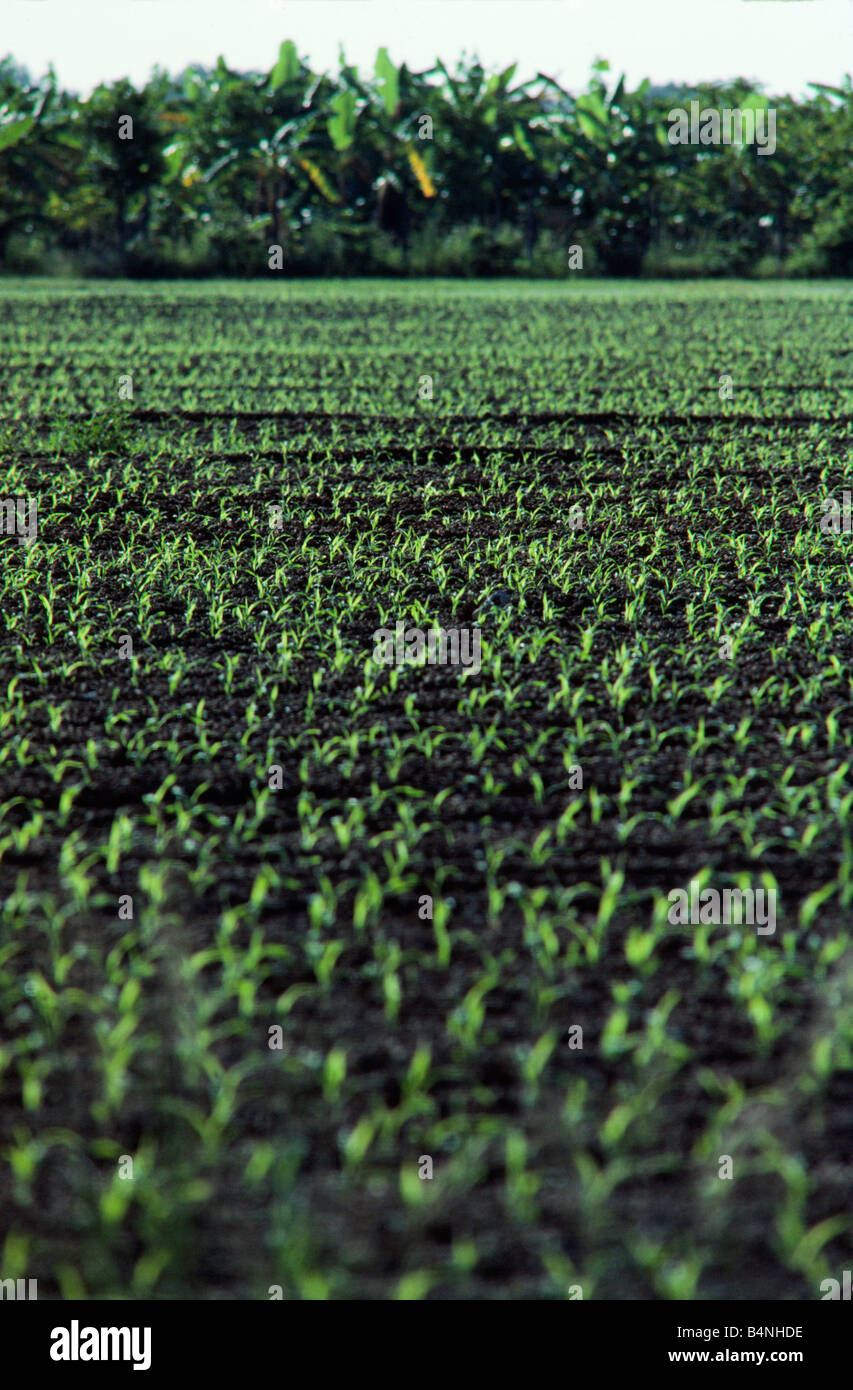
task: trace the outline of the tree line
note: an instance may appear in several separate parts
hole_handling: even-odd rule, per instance
[[[86,100],[61,88],[53,70],[36,80],[9,56],[0,62],[0,267],[7,271],[115,276],[270,275],[271,247],[282,247],[279,263],[291,274],[570,275],[568,251],[587,273],[613,275],[846,275],[853,269],[853,87],[848,74],[840,87],[811,83],[809,98],[769,97],[744,80],[693,87],[615,81],[605,60],[595,63],[586,89],[574,95],[545,73],[516,83],[516,65],[489,73],[476,58],[415,72],[380,49],[372,73],[361,72],[341,55],[337,73],[315,73],[287,40],[269,72],[238,73],[220,58],[214,68],[189,67],[175,77],[157,68],[142,89],[124,80],[99,85]],[[673,142],[671,112],[693,102],[714,111],[774,112],[776,137],[772,154],[753,143]]]

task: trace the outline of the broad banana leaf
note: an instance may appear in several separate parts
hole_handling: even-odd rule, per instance
[[[0,126],[0,151],[13,146],[28,136],[35,126],[35,117],[26,117]]]
[[[375,75],[387,115],[393,116],[399,102],[399,75],[385,48],[381,48],[378,52],[375,65]]]
[[[295,44],[290,39],[281,44],[278,59],[270,73],[270,91],[275,92],[282,86],[294,80],[299,75],[300,67],[298,55]]]
[[[356,119],[356,99],[354,93],[345,88],[332,100],[331,105],[334,115],[328,119],[327,127],[336,150],[343,150],[349,148],[354,139]]]

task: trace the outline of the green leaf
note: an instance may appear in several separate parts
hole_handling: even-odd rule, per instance
[[[334,1102],[338,1099],[341,1086],[346,1076],[346,1052],[339,1048],[332,1048],[326,1057],[324,1066],[323,1085],[324,1096],[327,1101]]]
[[[801,903],[799,911],[799,921],[801,926],[808,927],[814,919],[819,909],[826,900],[835,893],[837,884],[833,881],[813,892]]]
[[[388,54],[387,49],[383,47],[378,51],[375,66],[375,75],[387,114],[392,117],[399,103],[399,74]]]
[[[35,125],[34,117],[27,117],[22,119],[0,126],[0,151],[15,145],[28,136]]]
[[[328,119],[327,127],[331,138],[336,150],[345,150],[352,144],[354,138],[356,115],[356,99],[354,94],[346,88],[336,96],[330,104],[335,114]]]
[[[278,59],[270,73],[270,90],[275,93],[280,87],[294,80],[299,75],[300,65],[296,47],[291,39],[281,43]]]
[[[607,109],[603,101],[597,93],[586,93],[576,101],[576,117],[583,134],[590,140],[599,145],[603,144],[602,137],[607,137],[609,133],[609,126]]]
[[[506,68],[500,75],[500,85],[506,91],[515,74],[518,66],[517,61]]]
[[[488,81],[485,88],[486,94],[490,95],[497,92],[501,92],[506,93],[509,84],[515,74],[518,64],[514,63],[501,72],[494,74]]]
[[[792,1267],[806,1272],[810,1271],[824,1246],[829,1242],[849,1229],[849,1220],[847,1216],[842,1215],[827,1218],[812,1227],[801,1239],[788,1259]]]
[[[700,783],[694,783],[686,788],[677,796],[667,803],[667,813],[677,820],[686,806],[693,797],[697,795],[700,790]]]
[[[239,151],[229,151],[214,163],[202,176],[202,182],[206,183],[210,182],[214,179],[226,168],[235,162],[240,156]]]
[[[816,91],[838,97],[841,101],[846,101],[850,95],[844,89],[822,83],[810,82],[806,84]]]
[[[516,143],[528,159],[535,160],[535,154],[533,149],[522,126],[516,121],[513,127],[513,132]]]
[[[435,1282],[434,1276],[428,1271],[415,1271],[405,1275],[400,1279],[393,1296],[396,1301],[418,1301],[423,1300]]]

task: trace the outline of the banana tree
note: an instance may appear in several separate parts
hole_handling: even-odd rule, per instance
[[[152,197],[166,171],[163,150],[165,139],[160,119],[160,96],[156,80],[140,92],[126,79],[113,83],[99,85],[81,107],[79,127],[86,151],[82,172],[84,186],[96,202],[96,221],[113,233],[122,264],[126,265],[134,244],[147,238],[150,232]],[[132,128],[124,123],[132,120]]]
[[[575,210],[579,221],[591,228],[609,273],[638,273],[655,231],[657,170],[661,161],[660,143],[662,130],[646,78],[633,93],[628,91],[623,74],[610,97],[601,74],[610,70],[607,61],[597,61],[587,90],[575,100],[569,122],[558,131],[567,151],[573,173]]]
[[[12,232],[31,226],[52,227],[63,222],[67,210],[66,199],[73,189],[75,177],[83,158],[82,142],[74,125],[70,100],[58,94],[55,75],[51,67],[43,80],[34,84],[27,74],[5,59],[0,64],[0,259]]]
[[[849,154],[853,143],[853,80],[848,72],[843,78],[841,87],[831,87],[824,84],[809,84],[817,93],[818,113],[799,107],[788,122],[786,113],[781,116],[785,131],[785,146],[802,152],[798,164],[800,174],[791,203],[791,215],[798,220],[801,228],[811,227],[814,242],[826,259],[826,268],[833,274],[853,275],[853,165]],[[762,163],[773,163],[769,158]]]
[[[549,82],[541,74],[512,88],[517,64],[489,76],[478,61],[467,67],[460,63],[452,73],[440,59],[430,73],[442,77],[442,86],[435,92],[436,116],[436,139],[453,219],[491,221],[496,227],[505,215],[507,200],[514,215],[520,206],[526,206],[530,223],[540,181],[533,145],[533,129],[546,133],[549,123],[533,90]]]
[[[377,196],[377,214],[380,227],[398,239],[407,257],[410,226],[410,197],[416,188],[423,199],[429,201],[436,197],[429,142],[418,139],[427,90],[422,74],[411,73],[405,64],[396,68],[384,47],[377,54],[372,88],[361,80],[357,69],[341,59],[341,87],[333,102],[327,129],[340,162],[342,178],[357,174],[364,187],[366,173]]]
[[[849,274],[853,265],[853,175],[849,150],[853,141],[853,81],[848,73],[839,87],[810,82],[815,95],[810,110],[788,98],[772,101],[777,129],[776,146],[772,155],[759,155],[756,147],[745,147],[737,153],[745,176],[772,217],[776,255],[780,260],[787,254],[791,230],[801,233],[812,227],[816,244],[827,254],[828,266],[834,273]],[[767,97],[755,97],[756,106],[770,107]]]
[[[291,41],[283,43],[271,72],[247,79],[231,72],[220,57],[211,82],[199,83],[191,72],[187,78],[192,114],[188,125],[178,131],[166,151],[167,181],[174,187],[217,192],[219,200],[256,220],[264,219],[271,242],[281,244],[282,227],[318,194],[333,205],[341,200],[325,172],[328,144],[322,123],[331,93],[326,75],[314,76],[299,59]]]

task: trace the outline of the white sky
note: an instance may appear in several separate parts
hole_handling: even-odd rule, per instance
[[[315,68],[335,69],[340,42],[349,61],[371,70],[377,48],[386,45],[393,60],[418,68],[430,67],[437,55],[451,63],[464,51],[477,53],[488,68],[519,62],[518,80],[542,70],[576,92],[586,85],[592,60],[603,56],[634,85],[647,75],[655,82],[726,79],[741,76],[764,83],[770,93],[803,93],[809,80],[834,84],[853,67],[853,0],[0,0],[0,56],[10,54],[39,77],[52,61],[64,86],[86,94],[99,82],[126,76],[143,84],[156,62],[174,73],[193,61],[211,66],[221,53],[233,69],[269,69],[282,40],[290,37]]]

